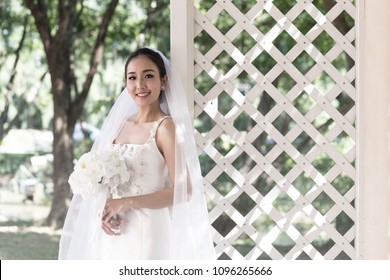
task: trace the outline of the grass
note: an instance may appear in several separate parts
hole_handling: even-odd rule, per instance
[[[58,245],[60,237],[60,231],[55,231],[47,227],[41,227],[42,222],[47,216],[50,210],[50,206],[39,201],[27,201],[24,195],[16,193],[12,190],[0,186],[0,260],[53,260],[57,259],[58,253]]]
[[[0,259],[5,260],[53,260],[57,259],[58,253],[58,244],[60,237],[60,233],[52,230],[50,228],[44,227],[36,226],[33,221],[28,221],[18,220],[16,221],[8,221],[0,223]]]
[[[58,258],[58,247],[61,231],[55,231],[48,227],[42,227],[41,225],[44,218],[47,217],[50,208],[48,205],[44,205],[33,202],[24,201],[24,197],[13,193],[0,187],[0,260],[54,260]]]

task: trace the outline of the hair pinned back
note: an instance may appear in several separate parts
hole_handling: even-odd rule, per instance
[[[128,58],[125,65],[125,78],[126,80],[127,67],[130,62],[135,58],[142,56],[145,56],[153,62],[157,67],[159,71],[160,76],[160,80],[161,79],[166,76],[166,70],[163,59],[162,58],[158,53],[149,48],[140,48],[131,54]]]

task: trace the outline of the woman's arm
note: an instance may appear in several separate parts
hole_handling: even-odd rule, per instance
[[[105,212],[102,219],[107,222],[114,216],[119,213],[127,210],[131,208],[147,208],[154,209],[167,207],[173,205],[173,189],[175,174],[175,129],[173,121],[168,118],[161,123],[156,134],[156,143],[166,162],[171,182],[171,187],[165,189],[154,193],[131,197],[116,199],[108,199],[105,206]]]

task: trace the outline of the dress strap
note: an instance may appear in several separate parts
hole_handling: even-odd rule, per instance
[[[161,118],[155,122],[152,128],[151,133],[151,138],[154,139],[155,139],[156,133],[158,128],[163,121],[168,118],[171,118],[171,116],[165,116]]]

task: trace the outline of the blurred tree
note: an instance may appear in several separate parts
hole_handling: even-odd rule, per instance
[[[13,127],[20,121],[20,114],[16,114],[11,118],[9,114],[10,105],[13,100],[12,99],[13,88],[14,86],[18,63],[19,63],[20,53],[23,47],[28,29],[28,16],[24,16],[23,29],[20,40],[16,48],[13,52],[15,57],[14,60],[8,82],[5,88],[5,92],[1,94],[4,98],[3,103],[3,109],[0,115],[0,144],[4,137],[9,131]],[[21,107],[22,111],[26,106],[26,102],[22,102]],[[2,11],[6,8],[2,6]]]
[[[54,137],[53,152],[55,156],[53,177],[55,185],[55,193],[51,211],[46,224],[59,228],[64,220],[70,195],[67,179],[73,167],[73,158],[88,150],[92,143],[90,139],[74,142],[72,136],[76,122],[90,122],[99,127],[114,101],[116,95],[123,86],[123,78],[116,73],[122,73],[124,61],[133,50],[141,46],[152,46],[158,48],[169,56],[169,0],[141,0],[92,1],[78,0],[63,1],[25,0],[22,4],[9,0],[5,0],[0,3],[1,28],[0,53],[0,66],[2,70],[0,78],[0,94],[6,98],[0,98],[0,136],[3,137],[11,128],[32,127],[40,129],[52,126]],[[46,112],[52,107],[53,115]],[[89,94],[93,88],[93,95]],[[91,133],[87,132],[86,137]]]
[[[63,0],[49,2],[42,0],[25,0],[25,5],[31,12],[44,47],[51,83],[54,109],[53,124],[53,153],[54,159],[53,170],[54,195],[51,210],[46,222],[50,226],[57,228],[63,225],[67,210],[67,200],[71,197],[67,180],[73,169],[73,144],[72,137],[76,122],[80,116],[95,74],[103,55],[103,50],[109,24],[119,0],[111,0],[103,10],[102,21],[96,27],[97,31],[90,57],[89,68],[80,92],[76,91],[72,96],[72,86],[77,84],[74,70],[75,50],[75,37],[77,29],[77,24],[81,22],[85,15],[83,1],[71,0],[67,1]]]
[[[0,67],[2,70],[0,78],[1,87],[0,88],[0,144],[7,133],[13,128],[42,128],[42,122],[41,111],[36,101],[36,97],[41,84],[47,72],[37,74],[41,76],[34,81],[35,86],[30,87],[26,86],[23,93],[21,90],[20,79],[18,79],[19,70],[24,67],[24,63],[26,58],[26,50],[30,49],[33,43],[30,34],[34,32],[31,20],[27,13],[20,10],[21,6],[16,5],[12,5],[12,2],[8,0],[0,3],[0,16],[2,20],[0,23]],[[34,75],[29,75],[27,79],[24,76],[24,82],[28,83],[28,79]]]

